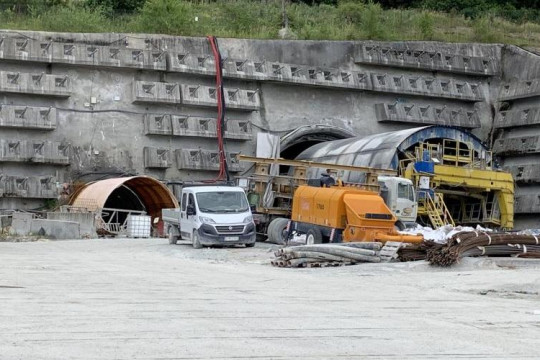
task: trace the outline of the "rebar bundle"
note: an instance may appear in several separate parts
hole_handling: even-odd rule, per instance
[[[540,236],[519,234],[515,233],[507,233],[485,232],[472,231],[458,233],[451,237],[445,245],[439,245],[427,246],[426,253],[427,260],[432,264],[442,266],[449,266],[457,262],[461,257],[468,256],[510,256],[531,257],[540,258]]]
[[[278,249],[275,253],[276,259],[270,262],[273,266],[284,267],[316,267],[335,266],[350,265],[363,262],[380,262],[379,252],[383,244],[376,242],[359,242],[357,243],[344,243],[295,246]]]
[[[441,245],[436,243],[432,241],[425,241],[419,244],[409,244],[399,249],[398,254],[398,260],[403,262],[425,260],[426,258],[428,249]]]

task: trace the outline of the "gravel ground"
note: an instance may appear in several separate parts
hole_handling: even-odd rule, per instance
[[[45,241],[0,244],[0,359],[355,359],[437,359],[441,358],[538,359],[540,346],[540,262],[532,260],[496,259],[467,259],[451,269],[433,268],[423,262],[387,264],[368,264],[336,268],[292,269],[273,268],[269,264],[274,246],[258,243],[255,248],[193,249],[188,244],[169,245],[165,239],[101,239],[97,240]]]

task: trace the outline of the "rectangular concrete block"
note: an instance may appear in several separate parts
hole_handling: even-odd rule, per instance
[[[75,239],[80,239],[81,237],[80,225],[78,222],[61,220],[37,219],[33,219],[31,223],[31,227],[29,235],[37,235],[48,238],[56,240]]]
[[[444,106],[421,105],[413,103],[380,103],[375,105],[375,111],[378,122],[397,122],[415,124],[428,124],[437,125],[458,126],[466,128],[480,128],[480,122],[476,111],[467,111],[462,108],[449,108]]]
[[[69,76],[65,75],[53,75],[41,73],[26,73],[18,72],[0,71],[0,92],[29,94],[59,97],[69,97],[71,94],[71,85]]]
[[[88,212],[50,212],[46,214],[48,220],[58,220],[65,221],[74,222],[79,224],[80,234],[81,238],[97,238],[97,235],[95,227],[95,214]]]
[[[51,63],[58,63],[71,64],[79,66],[118,67],[134,68],[158,70],[163,71],[167,69],[166,62],[166,51],[156,50],[137,49],[115,46],[106,46],[89,44],[54,42],[48,42],[49,46],[44,53],[43,48],[45,45],[41,41],[39,45],[42,49],[41,56],[33,61],[43,61]]]
[[[140,102],[159,103],[164,103],[177,104],[181,102],[179,84],[173,83],[138,81],[133,82],[133,102],[136,103]]]
[[[494,128],[503,128],[524,126],[540,124],[540,108],[527,108],[525,109],[521,109],[504,111],[500,111],[496,113],[494,123]]]
[[[57,184],[57,179],[53,176],[26,176],[8,175],[0,174],[0,194],[2,197],[21,198],[46,199],[55,199],[58,197],[60,190]]]
[[[251,59],[225,59],[223,66],[223,75],[226,77],[236,78],[241,79],[268,80],[265,72],[261,68],[262,65],[260,64],[255,65],[255,61]]]
[[[223,62],[222,72],[224,77],[248,80],[283,82],[301,85],[361,89],[372,88],[368,85],[369,79],[364,73],[332,68],[322,68],[297,64],[290,64],[253,59],[231,59],[227,58]],[[215,65],[213,57],[207,54],[201,55],[187,53],[169,52],[169,71],[215,76]]]
[[[32,221],[35,216],[31,213],[14,212],[12,216],[11,233],[14,234],[27,234],[31,231],[32,225]]]
[[[226,119],[225,130],[225,138],[231,139],[244,140],[251,140],[253,137],[252,127],[250,122],[245,120],[236,120]]]
[[[519,183],[540,183],[540,164],[527,164],[523,165],[502,166],[504,170],[512,173],[514,180]]]
[[[537,194],[533,195],[516,195],[514,199],[514,214],[529,214],[540,213],[540,196]]]
[[[532,97],[540,95],[540,79],[532,79],[528,80],[525,80],[503,83],[500,88],[499,91],[498,101],[509,101],[517,99],[526,98]]]
[[[325,68],[301,65],[262,61],[250,59],[226,59],[224,63],[223,72],[224,77],[279,82],[308,86],[344,88],[399,93],[473,101],[482,101],[483,95],[478,92],[478,85],[466,82],[450,80],[428,79],[424,81],[417,76],[409,80],[409,76],[390,76],[386,74],[376,74],[333,68]],[[213,59],[210,55],[198,55],[186,53],[169,53],[170,71],[174,71],[215,76],[215,69]],[[184,85],[182,89],[183,103],[198,106],[214,106],[215,100],[212,94],[206,94],[209,90],[197,85]],[[231,98],[229,102],[233,108],[255,108],[248,101],[246,106],[239,98],[240,104]],[[380,79],[385,76],[389,77],[385,83],[381,85]],[[471,64],[470,60],[464,63]],[[249,97],[252,102],[257,102]]]
[[[56,108],[52,107],[17,106],[15,105],[0,105],[0,127],[9,128],[31,129],[48,130],[55,130],[57,123],[56,113]]]
[[[197,149],[175,149],[175,155],[178,169],[208,170],[213,170],[211,171],[219,170],[219,155],[216,151]],[[242,167],[236,158],[237,153],[227,153],[226,155],[228,160],[229,170],[235,172],[242,171]]]
[[[165,169],[171,167],[171,151],[167,149],[162,148],[150,147],[144,147],[143,151],[144,165],[145,168],[154,168]]]
[[[198,137],[202,137],[217,138],[217,126],[216,119],[212,118],[201,117],[185,116],[173,115],[173,132],[174,136]]]
[[[536,153],[540,152],[540,135],[535,136],[529,136],[513,138],[505,138],[496,140],[493,147],[493,151],[498,155],[524,154],[527,153]]]
[[[145,123],[145,134],[166,135],[172,135],[173,131],[171,119],[171,114],[146,114],[144,119]]]
[[[468,101],[482,101],[482,95],[477,84],[449,79],[444,79],[425,77],[421,77],[413,75],[394,75],[378,73],[371,73],[371,80],[373,91],[386,92],[398,94],[406,94],[430,97],[457,99]]]
[[[46,40],[37,40],[26,38],[4,38],[0,40],[0,58],[3,59],[41,62],[49,62],[52,55],[52,50],[53,42]]]
[[[126,48],[103,47],[100,51],[98,66],[111,66],[133,68],[149,69],[163,71],[167,69],[167,63],[166,65],[167,57],[165,51],[157,50],[149,50]],[[93,49],[87,47],[87,53]]]
[[[217,107],[217,93],[215,87],[200,85],[190,85],[182,84],[181,86],[182,96],[182,103],[186,105],[209,107]],[[258,91],[252,90],[224,88],[224,94],[226,107],[234,109],[251,111],[260,109],[260,101]]]
[[[217,119],[215,118],[200,117],[177,115],[167,115],[171,118],[172,134],[174,136],[198,137],[217,138]],[[248,120],[241,121],[243,120],[226,119],[224,136],[228,139],[243,140],[248,140],[252,139],[252,129],[251,124]],[[169,135],[168,131],[159,134]],[[157,134],[159,132],[154,130],[153,134]]]
[[[18,162],[41,163],[60,165],[69,165],[69,146],[65,145],[59,142],[54,142],[39,140],[0,139],[0,162]]]
[[[500,70],[499,62],[492,58],[486,57],[468,56],[444,52],[430,51],[423,49],[411,49],[407,46],[405,47],[391,46],[381,43],[375,43],[371,44],[359,44],[355,50],[355,63],[371,64],[383,66],[400,67],[416,69],[433,70],[442,71],[452,73],[458,73],[490,76],[498,74]]]
[[[168,52],[167,54],[169,65],[168,70],[174,72],[190,73],[215,76],[216,70],[213,55],[207,54],[193,54],[180,52]],[[223,71],[224,75],[225,77],[225,71]]]
[[[495,127],[506,127],[523,126],[539,124],[540,122],[540,108],[528,108],[526,109],[516,110],[504,111],[497,113],[495,121]]]

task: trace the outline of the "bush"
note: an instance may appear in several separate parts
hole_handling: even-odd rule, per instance
[[[112,30],[110,22],[106,17],[102,8],[98,7],[94,9],[89,9],[82,6],[57,6],[51,8],[44,12],[37,15],[34,19],[36,28],[40,30],[64,32],[104,32]]]
[[[383,17],[383,10],[381,6],[377,3],[370,1],[366,6],[364,12],[362,16],[362,29],[367,39],[376,39],[383,40],[387,37],[385,29],[383,25],[384,20]]]
[[[472,25],[473,29],[473,41],[487,43],[494,43],[501,42],[497,32],[492,31],[493,24],[494,20],[493,17],[488,15],[489,16],[483,16],[478,18],[474,20]]]
[[[362,15],[365,10],[365,7],[363,3],[351,2],[340,2],[338,6],[338,13],[340,18],[344,21],[349,24],[356,24],[360,23],[362,19]]]
[[[423,40],[433,40],[434,34],[434,21],[433,17],[429,12],[425,11],[424,11],[418,16],[416,24],[420,32],[422,41]]]
[[[132,13],[141,8],[142,8],[146,0],[87,0],[87,4],[90,8],[99,7],[103,9],[109,14],[111,15]]]
[[[155,33],[177,35],[191,35],[197,33],[197,26],[192,9],[191,3],[185,1],[173,0],[148,0],[140,10],[140,14],[134,19],[133,26],[139,32]]]

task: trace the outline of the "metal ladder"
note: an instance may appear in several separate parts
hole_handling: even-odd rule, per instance
[[[434,228],[438,228],[448,224],[455,226],[454,221],[443,199],[443,195],[439,193],[435,193],[435,199],[432,198],[429,192],[426,192],[425,203],[425,208],[428,216]]]

